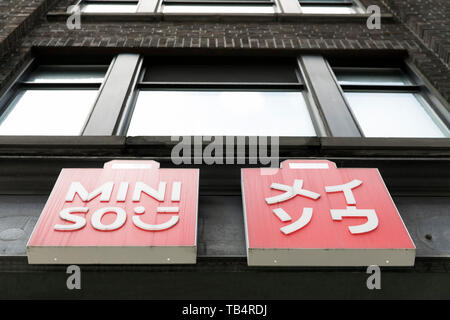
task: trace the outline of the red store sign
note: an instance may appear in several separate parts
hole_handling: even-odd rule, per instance
[[[104,169],[63,169],[46,204],[27,245],[28,259],[31,264],[159,264],[196,263],[196,245],[199,169],[159,169],[159,163],[152,161],[112,161],[105,164]]]
[[[413,266],[415,257],[415,246],[393,202],[377,169],[337,169],[335,163],[328,161],[311,161],[289,160],[282,163],[281,169],[274,173],[274,169],[242,169],[242,192],[246,229],[248,265],[261,266],[365,266],[371,265],[388,266]]]

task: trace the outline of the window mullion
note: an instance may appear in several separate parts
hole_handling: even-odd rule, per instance
[[[158,6],[158,0],[140,0],[138,4],[137,12],[140,13],[153,13],[157,12]]]
[[[108,136],[114,134],[120,119],[119,118],[122,113],[127,101],[128,95],[132,88],[133,79],[136,75],[140,58],[139,54],[119,54],[116,58],[100,92],[91,114],[82,135],[93,135]]]
[[[279,0],[280,6],[281,6],[281,10],[283,14],[297,14],[301,13],[301,8],[299,3],[298,0]]]
[[[347,105],[339,87],[334,78],[324,58],[318,55],[305,55],[300,57],[300,62],[305,74],[305,81],[307,82],[316,103],[324,118],[326,124],[331,135],[335,137],[361,137],[360,131]]]

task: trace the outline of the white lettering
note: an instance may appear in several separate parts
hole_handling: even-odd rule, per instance
[[[161,202],[164,201],[166,182],[161,181],[158,187],[158,191],[150,187],[142,182],[136,182],[132,200],[135,202],[140,201],[140,196],[142,192],[143,192],[157,200]]]
[[[112,193],[114,182],[107,182],[89,194],[87,190],[86,190],[80,182],[72,182],[70,186],[67,194],[65,200],[67,202],[71,202],[74,200],[75,194],[78,194],[81,199],[85,202],[90,201],[96,197],[101,194],[100,199],[101,202],[109,202]]]
[[[127,215],[124,209],[117,207],[107,207],[105,208],[101,208],[94,212],[91,219],[91,223],[94,228],[98,230],[104,231],[108,231],[115,230],[123,226],[126,221]],[[112,224],[106,225],[101,222],[101,221],[105,213],[116,213],[116,218]]]
[[[86,219],[83,217],[75,215],[72,215],[72,213],[87,213],[89,209],[85,207],[70,207],[72,208],[68,208],[61,210],[59,214],[60,218],[66,221],[73,222],[73,224],[67,224],[63,225],[57,224],[54,227],[55,230],[62,231],[71,231],[78,230],[82,228],[86,225]]]

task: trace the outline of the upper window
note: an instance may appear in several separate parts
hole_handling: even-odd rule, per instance
[[[256,15],[272,15],[277,12],[279,12],[278,5],[285,10],[284,6],[286,5],[294,11],[288,11],[289,13],[322,14],[346,14],[365,13],[358,0],[286,0],[289,1],[298,1],[300,5],[292,6],[292,3],[280,3],[274,0],[163,0],[159,1],[133,0],[77,0],[82,13],[108,13],[113,14],[134,13],[138,12],[143,13],[155,13],[156,11],[177,16],[180,14],[233,14]]]
[[[167,13],[239,13],[258,13],[262,14],[266,13],[269,14],[275,12],[275,4],[273,0],[163,0],[162,12]]]
[[[421,93],[421,88],[401,68],[334,68],[335,75],[344,92],[347,102],[365,137],[404,137],[415,138],[450,137],[450,132],[446,125],[436,114],[426,96]]]
[[[135,13],[137,10],[138,0],[82,0],[80,4],[81,4],[81,12],[86,13]]]
[[[234,63],[223,58],[210,62],[194,61],[190,59],[185,62],[162,64],[164,63],[148,63],[141,77],[136,96],[134,109],[127,132],[127,136],[169,136],[180,135],[225,136],[312,136],[316,135],[307,104],[302,91],[303,85],[297,77],[294,61],[272,64],[268,61],[247,60],[241,63]]]
[[[0,119],[0,135],[57,135],[66,136],[80,135],[95,102],[99,88],[107,71],[107,66],[80,66],[58,65],[41,65],[32,72],[25,80],[18,83],[16,92],[7,104],[3,107]]]
[[[353,0],[299,0],[301,7],[302,13],[315,14],[349,14],[362,13],[363,11],[361,7]]]

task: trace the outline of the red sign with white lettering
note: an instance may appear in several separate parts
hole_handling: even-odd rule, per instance
[[[199,173],[197,169],[159,169],[159,163],[152,161],[112,161],[105,164],[104,169],[63,169],[45,206],[27,246],[29,263],[52,263],[56,264],[83,263],[196,263],[196,240]]]
[[[373,265],[408,266],[414,264],[415,246],[401,218],[377,169],[355,168],[338,169],[334,163],[329,161],[311,161],[289,160],[282,163],[282,168],[274,172],[274,168],[242,169],[242,187],[245,217],[248,260],[249,265],[312,266],[364,266]]]

